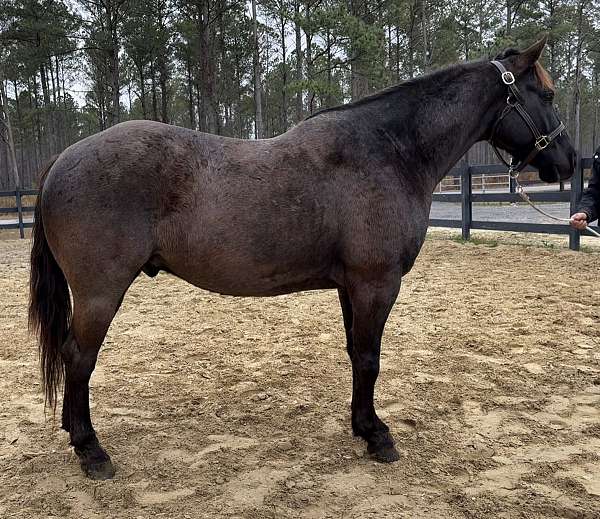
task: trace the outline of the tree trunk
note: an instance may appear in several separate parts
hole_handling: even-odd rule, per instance
[[[327,28],[327,34],[326,32],[327,40],[327,106],[330,107],[334,104],[333,96],[332,71],[332,61],[331,38],[331,32],[329,28]]]
[[[286,22],[283,13],[283,6],[282,4],[280,14],[281,45],[282,51],[282,104],[281,117],[282,133],[287,130],[287,53],[285,38],[286,36],[285,32]]]
[[[194,107],[193,92],[193,83],[191,65],[191,58],[188,56],[186,63],[187,86],[188,90],[188,108],[190,124],[190,129],[196,129],[195,111]]]
[[[599,73],[598,69],[595,69],[593,77],[593,87],[592,91],[594,95],[592,97],[594,106],[594,110],[592,130],[592,152],[593,154],[597,147],[596,143],[597,141],[598,117],[598,109],[599,101],[597,97],[599,89]]]
[[[213,62],[210,44],[209,0],[202,1],[202,10],[201,23],[202,27],[201,34],[201,56],[203,96],[204,113],[206,118],[206,128],[209,133],[217,133],[216,109],[214,101],[214,77]]]
[[[368,64],[361,48],[354,40],[351,45],[352,52],[351,73],[351,96],[353,101],[361,98],[369,93],[369,79],[365,73],[365,69],[368,68]],[[351,14],[356,18],[364,21],[365,13],[367,9],[365,4],[366,0],[351,0]]]
[[[302,79],[302,46],[301,37],[300,14],[300,0],[295,0],[294,6],[295,18],[295,41],[296,63],[296,80],[298,84],[298,91],[296,95],[296,104],[295,108],[296,114],[296,122],[300,122],[303,118],[303,94],[301,86]]]
[[[42,124],[40,112],[40,105],[38,97],[38,87],[36,79],[36,75],[34,73],[33,78],[33,92],[34,106],[36,134],[36,169],[38,169],[43,156],[45,156],[43,143],[42,138]]]
[[[55,57],[56,77],[56,85],[58,102],[57,107],[60,102],[61,96],[60,86],[59,69],[59,62],[58,57]],[[63,95],[64,97],[64,93],[63,91]]]
[[[426,0],[421,0],[421,23],[423,50],[423,70],[427,69],[430,62],[429,50],[428,41],[428,28],[427,9],[427,5]]]
[[[550,63],[549,66],[550,74],[554,79],[556,76],[556,47],[555,40],[554,36],[551,36],[548,43],[550,59],[549,58]],[[551,25],[550,29],[552,29],[552,25],[554,24],[555,6],[552,0],[548,3],[549,15]]]
[[[151,60],[150,65],[151,82],[152,94],[152,118],[154,121],[158,121],[158,108],[156,86],[156,74],[154,66],[154,60]]]
[[[17,122],[16,123],[19,129],[18,138],[19,143],[20,159],[20,169],[22,172],[25,168],[25,140],[24,136],[25,130],[23,126],[23,121],[21,107],[19,97],[17,82],[13,80],[13,87],[15,95],[15,106],[16,110]]]
[[[110,125],[114,125],[120,123],[120,81],[119,58],[118,54],[119,50],[119,44],[117,22],[117,16],[116,12],[112,15],[111,22],[111,38],[110,61],[111,86],[112,90],[112,104]]]
[[[8,106],[8,99],[6,93],[4,82],[4,78],[0,77],[0,121],[7,131],[7,142],[10,160],[10,167],[16,189],[20,189],[21,186],[16,157],[13,135]]]
[[[168,88],[167,84],[168,80],[168,71],[166,61],[164,55],[160,55],[158,63],[159,67],[159,82],[161,93],[161,119],[163,123],[169,123],[168,112]]]
[[[140,97],[139,97],[142,110],[143,119],[147,119],[146,95],[145,84],[145,78],[143,68],[143,63],[136,64],[138,71],[139,78],[140,84]]]
[[[256,11],[256,0],[252,0],[251,4],[252,6],[253,31],[254,59],[254,89],[255,111],[255,138],[259,139],[263,138],[262,98],[261,93],[260,60],[258,35]]]
[[[44,102],[44,106],[47,107],[50,105],[50,96],[48,83],[45,66],[42,64],[40,64],[40,76],[42,88]]]
[[[310,0],[308,0],[305,5],[306,29],[305,27],[306,47],[305,61],[306,63],[306,76],[309,81],[313,79],[312,47],[312,43],[313,35],[311,25],[311,14],[312,16]],[[309,101],[309,113],[313,113],[314,92],[309,89],[307,93]]]
[[[578,3],[577,18],[577,38],[575,72],[573,107],[575,130],[575,148],[581,152],[581,134],[580,129],[581,125],[580,116],[581,94],[580,92],[582,55],[583,49],[583,12],[588,0],[580,0]]]
[[[415,47],[416,49],[415,40],[415,36],[417,21],[417,7],[416,2],[414,3],[411,2],[410,9],[410,21],[409,32],[408,55],[407,60],[408,76],[411,80],[414,76],[415,70]]]
[[[395,58],[396,76],[396,80],[399,81],[400,79],[400,55],[399,51],[400,45],[400,30],[399,26],[396,26],[395,35],[396,33],[396,47]]]

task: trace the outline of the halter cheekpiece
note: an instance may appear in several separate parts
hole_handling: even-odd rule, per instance
[[[509,168],[509,174],[514,177],[518,175],[535,157],[537,154],[550,145],[565,129],[565,125],[561,121],[557,128],[547,135],[542,134],[538,129],[536,125],[524,106],[524,98],[521,92],[515,84],[515,78],[513,73],[507,70],[501,62],[494,60],[490,63],[500,72],[502,81],[508,88],[509,92],[506,101],[506,105],[500,116],[494,124],[489,141],[498,158]],[[535,139],[535,143],[533,148],[525,158],[519,162],[515,162],[514,156],[509,164],[500,153],[494,141],[495,134],[499,126],[503,120],[512,110],[516,110],[527,125],[531,131]]]

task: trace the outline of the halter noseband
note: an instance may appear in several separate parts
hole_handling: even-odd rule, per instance
[[[508,86],[509,92],[506,101],[506,106],[497,120],[494,124],[489,141],[494,151],[498,157],[509,169],[509,173],[518,175],[535,157],[536,155],[548,146],[566,129],[564,125],[561,121],[559,126],[547,135],[542,134],[524,107],[524,97],[516,85],[513,73],[509,71],[498,61],[493,60],[491,64],[498,69],[501,75],[502,82]],[[500,153],[496,145],[493,141],[497,130],[502,121],[513,109],[520,115],[531,131],[535,139],[534,147],[526,157],[521,162],[515,163],[514,157],[509,164]]]

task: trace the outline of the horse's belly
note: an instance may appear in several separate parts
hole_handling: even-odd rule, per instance
[[[323,257],[291,250],[288,255],[281,257],[270,257],[263,252],[257,255],[254,251],[245,251],[223,245],[221,249],[217,247],[208,250],[201,250],[174,251],[169,254],[162,254],[156,265],[160,269],[166,270],[200,288],[221,294],[237,296],[271,296],[306,290],[336,288],[343,284],[343,268],[335,264],[330,257]]]
[[[316,272],[294,272],[265,275],[261,272],[248,269],[242,272],[232,271],[226,274],[209,270],[203,273],[193,270],[170,268],[171,273],[200,288],[225,295],[258,297],[273,296],[307,290],[335,288],[341,285],[329,276]]]

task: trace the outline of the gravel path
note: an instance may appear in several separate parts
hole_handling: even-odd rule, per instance
[[[522,204],[490,205],[480,204],[473,204],[473,219],[487,221],[504,221],[538,223],[557,223],[552,220],[542,215],[529,206]],[[433,202],[430,217],[444,219],[461,219],[461,204],[442,202]],[[558,217],[565,218],[569,217],[569,203],[546,203],[541,205],[542,209],[547,212]]]

